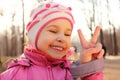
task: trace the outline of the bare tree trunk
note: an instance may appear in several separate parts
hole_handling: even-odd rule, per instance
[[[116,34],[116,30],[114,26],[113,25],[114,32],[114,36],[113,34],[114,38],[114,47],[115,45],[114,49],[115,51],[114,50],[115,54],[113,55],[118,55],[118,50],[117,41]]]
[[[4,36],[5,40],[4,38],[5,42],[6,43],[2,45],[4,45],[4,48],[6,48],[6,50],[4,49],[3,48],[4,52],[3,54],[5,54],[5,56],[8,56],[9,54],[9,47],[8,44],[9,44],[8,40],[9,42],[8,38],[7,34],[8,36],[7,26],[5,32]]]
[[[23,9],[22,13],[23,11],[22,16],[23,26],[23,30],[22,34],[23,32],[22,39],[22,52],[24,49],[24,41],[25,37],[24,39],[25,34],[24,36],[25,32],[25,25],[24,14],[25,16],[24,11],[24,0],[20,0],[22,1],[22,11]]]
[[[92,26],[91,30],[93,31],[93,30],[95,26],[95,0],[92,0],[93,8],[93,15],[92,22]]]
[[[112,22],[111,22],[109,14],[110,13],[109,9],[110,11],[109,6],[110,8],[109,4],[109,0],[107,0],[107,7],[108,13],[107,14],[108,18],[108,22],[111,27],[111,31],[113,31],[109,34],[113,34],[109,37],[111,37],[111,41],[112,47],[111,45],[112,49],[112,55],[117,55],[118,53],[117,41],[116,37],[116,33],[114,23],[112,25]]]

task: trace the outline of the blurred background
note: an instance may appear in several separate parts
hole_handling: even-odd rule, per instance
[[[119,79],[118,76],[120,73],[120,28],[120,0],[0,0],[0,72],[2,72],[6,69],[7,63],[11,58],[15,58],[22,54],[23,53],[24,45],[26,39],[25,34],[25,25],[26,27],[28,20],[29,22],[29,15],[32,8],[43,1],[55,1],[65,5],[72,8],[72,12],[76,22],[74,26],[74,31],[73,29],[71,44],[77,48],[77,53],[79,53],[81,48],[77,32],[77,29],[81,29],[82,30],[85,37],[88,41],[90,40],[96,26],[100,26],[101,28],[99,39],[98,41],[100,41],[103,45],[106,52],[104,57],[105,59],[105,72],[104,70],[105,75],[104,80],[117,80]]]

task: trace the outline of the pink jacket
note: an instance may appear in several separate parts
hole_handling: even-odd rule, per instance
[[[59,61],[51,62],[47,61],[47,59],[43,56],[39,54],[33,53],[29,51],[26,50],[24,53],[25,57],[11,62],[9,65],[7,70],[0,74],[0,80],[73,80],[74,77],[78,77],[78,76],[84,79],[85,80],[103,80],[102,77],[103,79],[103,75],[102,71],[101,73],[102,69],[95,70],[91,71],[93,70],[88,70],[81,72],[83,70],[79,71],[80,69],[80,68],[84,70],[86,69],[82,68],[83,67],[85,66],[79,67],[81,66],[76,67],[74,63],[74,65],[71,65],[72,68],[70,68],[70,65],[69,65],[67,61],[63,60],[64,61]],[[78,65],[77,63],[76,65]]]

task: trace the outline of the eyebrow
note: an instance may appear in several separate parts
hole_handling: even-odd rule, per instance
[[[51,27],[55,27],[56,28],[58,26],[54,25],[51,25],[47,26],[48,28]]]
[[[46,27],[50,28],[48,27],[53,27],[57,28],[57,25],[50,25]],[[73,30],[69,28],[66,30],[71,31]]]

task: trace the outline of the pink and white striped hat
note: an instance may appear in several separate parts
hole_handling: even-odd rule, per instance
[[[64,19],[68,20],[71,24],[73,27],[74,20],[71,12],[71,8],[70,7],[66,7],[54,2],[46,2],[48,3],[43,3],[39,5],[39,6],[32,10],[30,17],[30,20],[26,28],[26,32],[27,30],[26,34],[29,39],[32,43],[32,47],[36,48],[37,50],[37,48],[36,44],[37,46],[38,37],[42,29],[51,22],[57,19]]]

